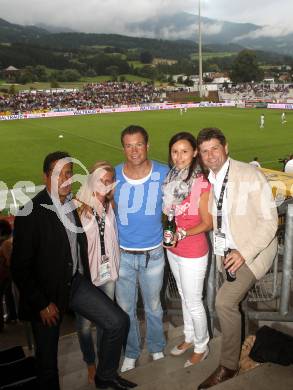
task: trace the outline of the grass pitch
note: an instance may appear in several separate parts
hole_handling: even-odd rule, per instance
[[[275,110],[224,108],[200,108],[198,109],[188,109],[187,113],[180,114],[179,110],[161,111],[148,111],[136,113],[122,113],[56,118],[9,121],[0,122],[1,145],[0,164],[1,180],[11,189],[16,182],[23,180],[30,180],[37,185],[42,183],[42,164],[45,155],[56,150],[66,150],[74,157],[80,160],[85,166],[89,167],[97,160],[105,159],[116,165],[123,160],[123,152],[120,143],[120,131],[130,124],[141,125],[148,130],[150,137],[150,157],[162,161],[167,161],[168,143],[171,136],[180,131],[191,131],[195,136],[202,127],[218,127],[223,130],[228,140],[231,157],[244,161],[251,161],[256,155],[263,167],[281,170],[282,166],[277,160],[293,153],[293,112],[286,112],[287,124],[281,125],[281,111]],[[259,118],[262,112],[265,116],[265,129],[259,129]],[[61,133],[64,138],[58,138]]]

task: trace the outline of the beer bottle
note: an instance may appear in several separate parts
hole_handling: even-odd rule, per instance
[[[230,269],[225,269],[226,273],[226,278],[228,282],[234,282],[236,279],[236,273],[234,273],[230,271],[228,270]],[[231,249],[229,248],[224,251],[224,255],[225,259],[226,257],[231,251]]]
[[[172,246],[172,242],[174,241],[174,236],[176,232],[175,216],[175,212],[174,209],[170,209],[168,216],[168,218],[164,228],[163,240],[164,246]]]

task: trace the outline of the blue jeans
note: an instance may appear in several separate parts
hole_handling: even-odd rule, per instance
[[[146,323],[146,340],[149,353],[162,352],[166,344],[163,329],[163,320],[162,322],[163,313],[160,300],[160,292],[162,287],[165,261],[163,249],[161,246],[149,251],[150,258],[146,267],[146,253],[131,253],[121,250],[119,277],[116,283],[116,299],[119,306],[130,316],[130,325],[125,352],[125,356],[131,358],[136,359],[140,356],[141,341],[136,309],[138,294],[138,282],[140,287],[144,304]]]
[[[75,312],[76,320],[76,326],[81,350],[83,355],[83,359],[87,365],[94,365],[96,361],[96,355],[93,341],[91,328],[92,322],[87,319],[79,314]],[[115,286],[115,282],[110,281],[102,285],[97,287],[106,294],[109,298],[114,299]],[[97,352],[99,351],[102,338],[103,334],[103,330],[96,324],[96,348]]]

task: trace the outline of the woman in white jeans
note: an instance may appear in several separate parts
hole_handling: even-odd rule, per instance
[[[115,171],[111,164],[105,161],[98,161],[93,166],[87,179],[78,192],[76,197],[76,201],[78,205],[78,212],[87,237],[89,265],[91,275],[92,283],[103,291],[109,298],[114,299],[115,285],[115,281],[118,276],[118,272],[120,257],[116,221],[113,209],[111,204],[113,196],[113,190],[115,178]],[[84,317],[76,313],[76,324],[79,341],[84,360],[88,368],[88,382],[93,384],[96,371],[96,354],[93,342],[91,330],[91,322]],[[100,347],[100,342],[102,338],[102,330],[96,326],[96,348],[98,353]]]
[[[169,142],[169,164],[171,169],[165,180],[163,187],[164,201],[164,213],[168,215],[171,209],[175,214],[176,232],[171,246],[166,247],[168,259],[173,273],[182,302],[185,340],[170,351],[173,356],[181,355],[193,346],[194,352],[185,363],[185,367],[196,364],[206,358],[209,350],[208,346],[209,338],[206,314],[202,299],[203,287],[208,261],[208,246],[206,234],[212,227],[212,218],[208,211],[208,202],[210,185],[199,168],[197,161],[197,155],[196,140],[192,134],[187,132],[181,132],[174,135]]]

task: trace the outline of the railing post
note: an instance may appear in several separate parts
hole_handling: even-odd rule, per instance
[[[206,301],[208,310],[209,326],[211,334],[211,336],[214,332],[214,325],[215,309],[215,305],[216,287],[217,289],[216,282],[216,260],[215,255],[214,255],[211,250],[210,255],[210,265],[207,282],[206,291]]]
[[[293,245],[293,204],[288,204],[287,213],[286,212],[285,233],[284,250],[282,275],[281,292],[279,313],[284,316],[288,314],[289,310],[290,288],[292,272]]]

